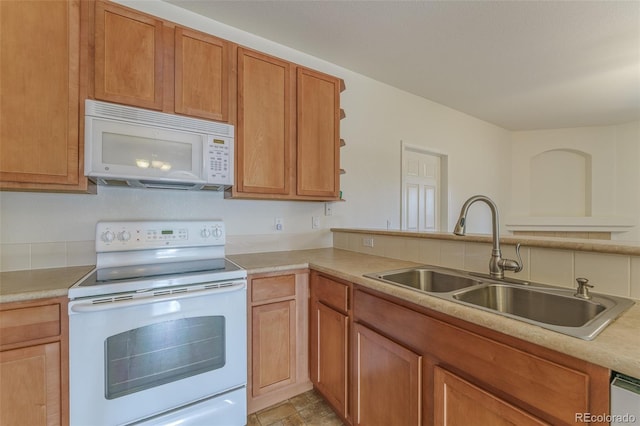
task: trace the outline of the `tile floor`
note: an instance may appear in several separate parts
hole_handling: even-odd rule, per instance
[[[247,426],[343,426],[343,423],[326,402],[313,390],[311,390],[274,406],[269,407],[250,415],[247,420]]]

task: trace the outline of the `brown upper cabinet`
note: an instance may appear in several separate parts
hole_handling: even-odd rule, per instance
[[[290,195],[293,177],[295,126],[295,73],[294,64],[257,52],[239,47],[237,52],[238,88],[238,112],[236,130],[236,160],[234,196],[260,194],[266,197],[282,197]]]
[[[164,55],[163,24],[160,20],[108,2],[97,1],[95,5],[95,31],[94,35],[95,51],[94,89],[96,99],[158,110],[162,110],[164,93],[163,86],[163,61]]]
[[[0,188],[19,190],[87,191],[87,181],[82,175],[83,157],[83,148],[80,137],[79,108],[81,38],[81,8],[85,7],[84,2],[69,1],[36,2],[30,1],[1,1],[0,9],[0,123]]]
[[[182,114],[220,121],[228,121],[229,99],[229,47],[227,41],[205,34],[184,28],[175,27],[175,112]]]
[[[95,5],[94,30],[95,55],[94,64],[94,95],[96,99],[166,112],[225,122],[229,121],[230,48],[228,42],[210,35],[178,26],[170,22],[109,2],[97,1]]]
[[[297,195],[304,196],[339,198],[339,185],[340,163],[339,159],[340,141],[340,91],[341,81],[334,77],[305,68],[299,67],[297,73]]]
[[[84,99],[89,98],[159,111],[235,124],[235,186],[225,195],[237,198],[332,201],[340,198],[340,95],[344,83],[338,78],[302,67],[290,62],[247,49],[208,34],[202,33],[112,2],[100,0],[90,1],[61,0],[45,2],[0,1],[0,189],[80,192],[95,191],[84,175]]]
[[[301,67],[283,60],[240,47],[237,51],[237,83],[238,93],[236,139],[236,182],[234,188],[226,195],[239,198],[294,199],[302,200],[335,200],[339,198],[339,135],[340,113],[339,99],[341,79]]]

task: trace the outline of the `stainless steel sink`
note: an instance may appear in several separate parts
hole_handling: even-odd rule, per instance
[[[432,292],[437,293],[448,292],[465,288],[483,283],[480,281],[470,277],[448,273],[439,272],[431,268],[409,268],[407,269],[391,271],[380,274],[368,274],[369,277],[385,281],[430,293]]]
[[[580,299],[574,296],[551,293],[537,289],[523,288],[510,285],[492,284],[478,288],[454,294],[454,299],[503,313],[552,325],[571,327],[582,327],[606,309],[605,305],[589,300]]]
[[[426,265],[418,267],[365,274],[365,277],[414,290],[436,297],[519,320],[571,336],[590,341],[610,323],[635,303],[630,299],[593,293],[590,300],[582,299],[574,296],[575,290],[530,282],[502,280],[491,278],[479,277],[469,272]]]

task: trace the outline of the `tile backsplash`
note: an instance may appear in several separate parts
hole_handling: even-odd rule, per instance
[[[0,244],[0,272],[10,271],[51,268],[71,266],[94,265],[96,260],[94,241],[72,241],[68,242],[57,242]]]
[[[96,265],[95,241],[88,241],[49,242],[27,243],[6,243],[0,244],[0,272],[89,265]],[[296,250],[312,248],[331,247],[332,243],[332,233],[328,230],[313,231],[315,232],[250,235],[227,235],[225,249],[226,254],[233,254],[278,251]]]
[[[519,273],[506,272],[505,274],[514,278],[575,289],[575,278],[586,277],[594,287],[593,292],[640,299],[640,256],[610,254],[538,247],[521,247],[521,254],[525,268]],[[365,233],[334,231],[334,247],[354,251],[434,265],[483,273],[488,273],[488,267],[492,245],[482,242],[459,241],[388,235],[370,235]],[[515,246],[502,243],[503,257],[515,259]],[[372,239],[373,247],[363,247],[363,238]]]

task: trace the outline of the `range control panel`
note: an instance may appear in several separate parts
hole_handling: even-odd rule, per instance
[[[99,222],[96,227],[96,252],[139,250],[169,247],[190,247],[213,246],[224,246],[226,237],[224,223],[218,220],[208,221],[127,221]]]

